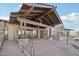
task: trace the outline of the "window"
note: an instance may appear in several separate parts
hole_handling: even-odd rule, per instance
[[[24,37],[24,29],[21,30],[20,28],[18,31],[19,39],[23,39]]]

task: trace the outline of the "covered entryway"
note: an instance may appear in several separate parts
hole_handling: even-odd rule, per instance
[[[25,29],[20,30],[19,28],[18,33],[18,39],[37,39],[38,37],[38,33],[40,38],[45,38],[47,35],[47,31],[44,29],[41,30],[40,28],[39,32],[40,32],[39,34],[37,29],[29,29],[23,30]]]
[[[11,12],[10,19],[8,23],[8,32],[6,33],[5,31],[3,32],[5,37],[7,38],[8,35],[8,40],[5,40],[3,45],[2,48],[4,49],[0,50],[0,55],[24,55],[20,50],[19,48],[20,47],[23,52],[25,52],[26,55],[27,52],[27,55],[35,55],[34,52],[35,51],[33,46],[33,40],[31,39],[37,39],[35,38],[40,39],[38,40],[40,43],[41,38],[46,38],[46,39],[51,37],[51,30],[47,30],[53,28],[55,25],[62,24],[62,22],[56,11],[56,8],[53,6],[48,5],[44,4],[38,4],[40,3],[36,4],[38,3],[34,4],[30,4],[24,3],[23,4],[18,12]],[[47,41],[50,45],[51,43],[48,42],[50,40],[44,40]],[[34,44],[37,43],[39,47],[39,43],[35,42]],[[46,46],[46,48],[48,44],[46,43],[47,44]],[[43,46],[44,49],[45,46]],[[42,44],[44,45],[46,44]],[[19,47],[18,46],[19,44]]]
[[[46,37],[44,38],[46,38],[49,37],[47,38],[51,37],[51,35],[47,36],[49,35],[47,34],[51,34],[52,30],[48,31],[48,30],[45,32],[39,29],[44,29],[49,28],[50,29],[56,25],[63,23],[62,22],[58,14],[57,13],[56,8],[53,6],[48,5],[44,4],[37,4],[23,3],[23,4],[18,12],[11,12],[10,21],[12,23],[20,24],[19,25],[18,30],[20,27],[21,32],[22,31],[20,35],[21,36],[25,37],[25,35],[28,39],[28,37],[31,38],[29,37],[34,38],[38,38],[38,39]],[[37,29],[37,33],[34,32],[34,30],[28,30],[31,28]],[[31,32],[32,35],[30,35]],[[29,31],[29,35],[28,33]],[[36,34],[33,34],[34,33]]]

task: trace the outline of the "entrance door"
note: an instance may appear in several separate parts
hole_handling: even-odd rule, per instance
[[[32,30],[27,29],[25,34],[26,38],[32,38]]]
[[[26,38],[33,38],[31,39],[36,38],[37,38],[37,34],[36,30],[31,29],[27,29],[25,34]]]

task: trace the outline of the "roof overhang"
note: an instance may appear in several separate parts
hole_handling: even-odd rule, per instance
[[[26,19],[27,20],[28,19],[32,21],[39,22],[37,23],[42,23],[50,26],[54,26],[54,25],[62,23],[62,22],[57,12],[55,7],[53,6],[51,6],[46,4],[34,3],[23,3],[23,4],[20,9],[19,12],[12,12],[10,17],[10,21],[14,21],[17,20],[17,17],[21,17]]]

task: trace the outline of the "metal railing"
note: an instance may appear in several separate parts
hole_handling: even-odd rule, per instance
[[[34,56],[35,54],[35,50],[33,46],[33,41],[29,39],[18,39],[18,42],[19,46],[24,53],[29,56]]]

